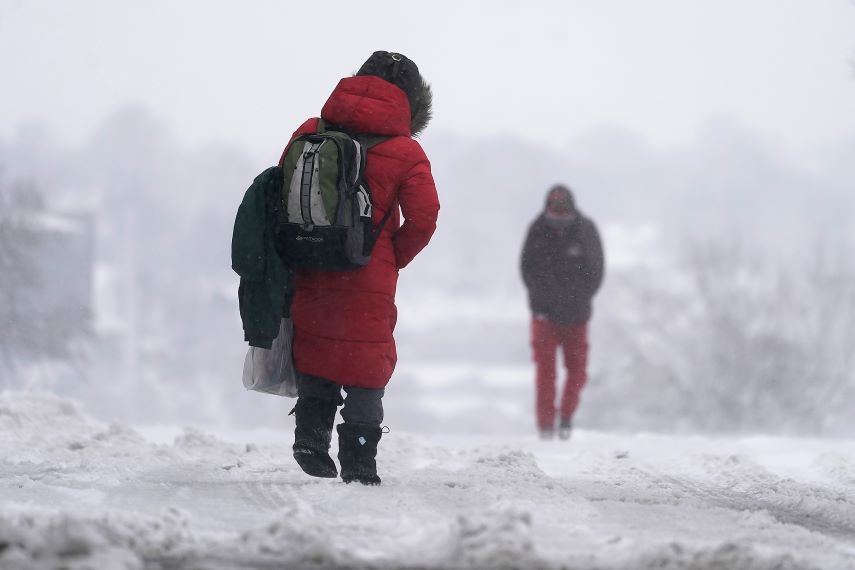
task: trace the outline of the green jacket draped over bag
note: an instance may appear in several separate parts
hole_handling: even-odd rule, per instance
[[[239,296],[239,308],[246,340],[252,346],[269,349],[279,332],[281,318],[289,316],[291,298],[293,294],[293,288],[291,271],[285,267],[276,251],[274,239],[275,209],[278,203],[278,192],[282,185],[282,168],[271,167],[259,174],[248,189],[238,209],[234,225],[231,249],[232,268],[240,277]]]

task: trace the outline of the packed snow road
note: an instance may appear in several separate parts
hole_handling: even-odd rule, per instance
[[[188,428],[168,443],[155,443],[126,426],[100,424],[84,417],[72,403],[50,396],[4,393],[0,399],[0,569],[29,569],[412,568],[723,569],[732,570],[855,569],[855,447],[852,442],[762,438],[732,439],[610,435],[579,431],[571,442],[538,442],[532,439],[434,439],[393,432],[382,440],[379,467],[385,483],[377,489],[308,478],[290,460],[290,433],[235,434],[219,437]]]

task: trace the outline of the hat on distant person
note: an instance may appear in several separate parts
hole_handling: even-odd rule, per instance
[[[395,85],[404,91],[409,102],[411,114],[411,130],[414,135],[418,135],[426,127],[432,116],[432,93],[430,85],[423,79],[416,64],[404,55],[396,52],[376,51],[365,62],[356,73],[357,76],[372,75],[377,76]]]
[[[558,217],[566,216],[571,217],[575,214],[575,202],[574,197],[571,191],[567,186],[560,184],[555,184],[548,190],[546,201],[546,210],[547,214],[551,214]]]

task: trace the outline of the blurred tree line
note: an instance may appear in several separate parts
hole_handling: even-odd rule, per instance
[[[69,361],[76,353],[75,348],[90,332],[90,314],[69,305],[49,302],[42,294],[46,278],[38,261],[46,235],[42,217],[46,213],[44,196],[31,180],[8,180],[0,170],[0,369],[10,371],[24,364],[46,359]]]
[[[809,170],[740,126],[714,125],[695,144],[676,152],[660,152],[619,132],[606,131],[563,153],[509,138],[470,139],[438,133],[426,136],[443,207],[433,243],[401,276],[401,319],[397,333],[403,363],[465,363],[480,380],[454,386],[455,402],[471,399],[492,423],[503,421],[495,406],[485,413],[484,392],[490,387],[489,367],[503,366],[520,375],[514,398],[502,396],[511,407],[530,395],[529,354],[524,292],[519,280],[517,258],[527,224],[542,207],[545,188],[570,173],[580,206],[605,228],[654,227],[667,245],[698,238],[679,255],[657,243],[632,269],[609,265],[604,291],[596,301],[591,378],[580,413],[580,426],[607,429],[824,433],[855,428],[848,402],[855,401],[853,307],[853,140],[836,145]],[[92,356],[104,365],[91,374],[91,392],[77,392],[93,412],[114,413],[116,398],[149,402],[145,409],[132,405],[146,420],[233,421],[244,425],[259,421],[258,407],[276,403],[236,395],[244,348],[237,310],[236,279],[228,264],[231,227],[239,200],[253,176],[278,158],[280,149],[253,159],[226,145],[187,148],[147,110],[130,108],[112,115],[78,148],[61,148],[50,134],[36,132],[0,144],[0,163],[16,167],[14,180],[3,178],[0,212],[6,232],[0,239],[0,349],[3,355],[68,357],[83,323],[23,300],[39,286],[36,229],[20,220],[37,218],[45,203],[28,179],[36,172],[52,203],[86,204],[98,217],[97,264],[113,280],[101,292],[100,316],[113,327],[99,330]],[[130,330],[137,338],[131,376],[123,377],[122,351]],[[429,400],[403,379],[393,387],[408,402]],[[429,308],[431,321],[407,329],[408,318]],[[815,234],[841,246],[805,247]],[[432,382],[436,399],[450,397],[441,383]],[[618,250],[606,242],[609,263]],[[744,240],[727,238],[742,230]]]
[[[699,241],[686,244],[680,263],[671,271],[641,269],[620,275],[622,293],[611,298],[617,305],[608,309],[600,343],[614,343],[608,350],[618,357],[608,360],[595,379],[592,421],[597,425],[622,424],[631,416],[641,429],[684,429],[688,431],[746,433],[843,434],[852,432],[852,403],[855,399],[855,259],[849,246],[816,244],[807,260],[800,255],[788,258],[765,255],[736,239],[728,241]]]

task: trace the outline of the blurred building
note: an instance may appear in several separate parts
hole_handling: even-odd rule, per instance
[[[39,215],[35,225],[38,245],[35,249],[35,260],[38,277],[38,285],[34,292],[40,306],[69,315],[82,315],[89,319],[93,313],[93,296],[95,253],[94,215],[86,213],[67,213],[47,212]]]

